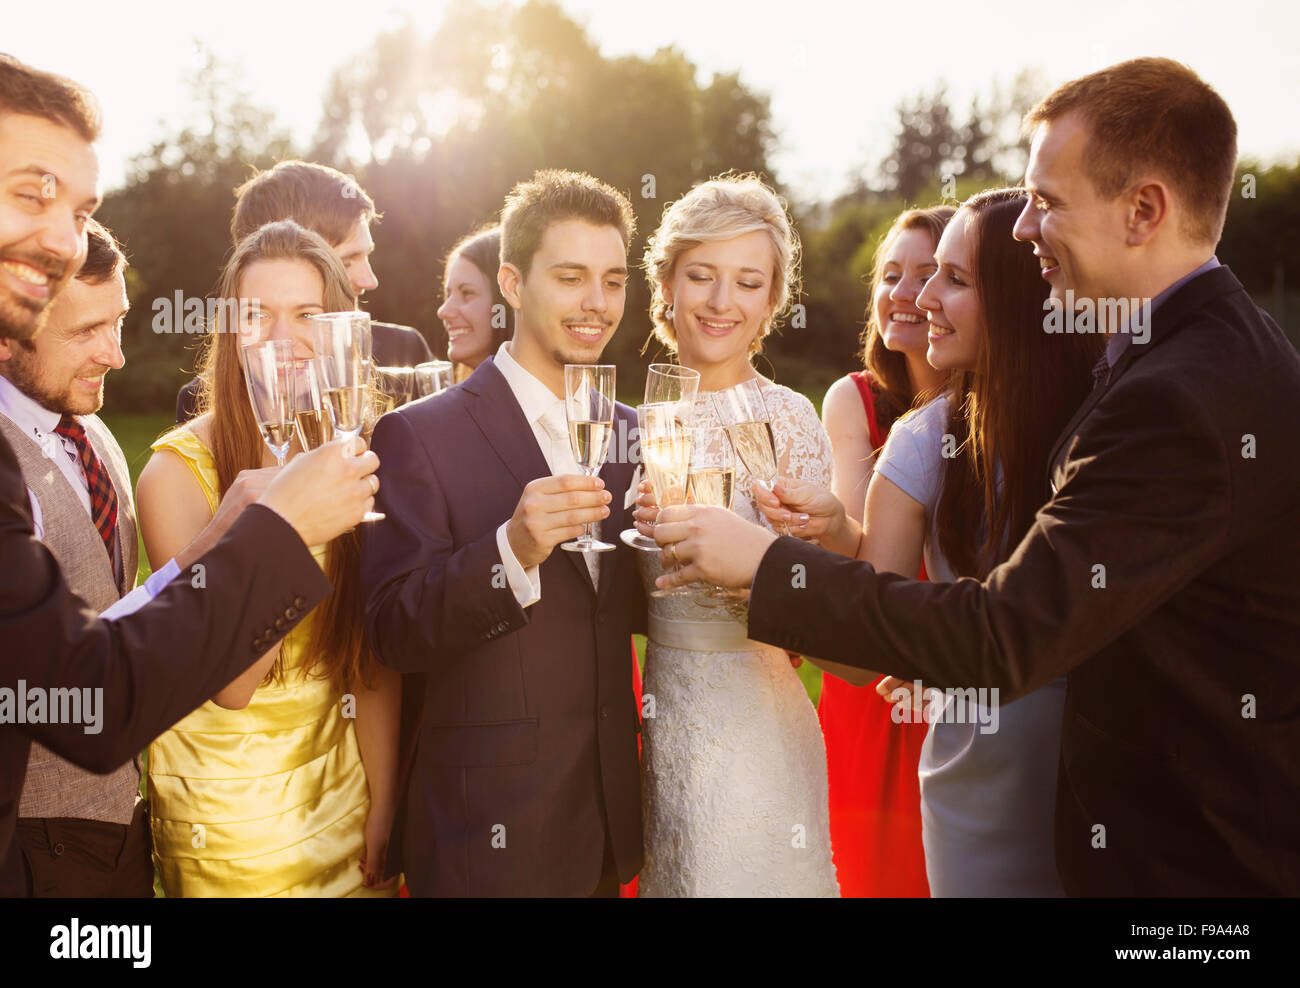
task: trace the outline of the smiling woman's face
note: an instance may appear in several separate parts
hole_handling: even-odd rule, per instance
[[[881,278],[873,296],[874,314],[885,346],[888,350],[924,356],[928,345],[926,313],[916,305],[916,299],[936,269],[935,243],[929,231],[923,228],[911,228],[899,232],[888,246],[881,272]]]
[[[271,339],[293,340],[295,358],[306,359],[315,355],[309,315],[323,313],[324,283],[319,271],[308,261],[301,259],[256,260],[248,266],[240,280],[238,295],[241,303],[241,345],[249,345]]]
[[[462,256],[456,255],[448,266],[444,289],[444,300],[436,315],[444,322],[448,340],[448,360],[475,368],[490,354],[493,335],[491,322],[493,301],[491,286],[483,273],[474,263]]]
[[[974,215],[967,209],[960,209],[946,228],[934,253],[939,270],[927,281],[915,303],[927,313],[929,323],[927,361],[938,370],[969,370],[975,367],[985,333],[984,314],[975,283],[977,233]]]
[[[748,365],[751,347],[771,312],[776,253],[767,232],[756,231],[726,240],[707,242],[682,252],[676,259],[671,282],[665,285],[664,295],[674,308],[673,326],[681,364],[697,369]]]

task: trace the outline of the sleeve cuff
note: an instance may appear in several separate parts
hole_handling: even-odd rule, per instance
[[[496,534],[496,542],[509,586],[521,608],[525,609],[539,601],[541,597],[540,574],[538,565],[526,570],[519,562],[510,546],[506,533],[508,522],[499,525]]]
[[[119,619],[135,612],[151,601],[173,580],[181,574],[174,557],[162,568],[151,575],[143,586],[137,588],[122,597],[114,604],[100,614],[102,620],[112,620]]]

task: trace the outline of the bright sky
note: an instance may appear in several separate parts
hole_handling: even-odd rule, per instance
[[[801,0],[796,4],[741,5],[705,0],[657,0],[652,5],[615,0],[562,0],[562,6],[584,24],[605,55],[644,54],[674,43],[705,72],[739,70],[746,84],[769,93],[782,145],[773,166],[800,200],[833,198],[864,165],[873,165],[888,151],[897,101],[947,79],[952,107],[961,117],[973,93],[986,94],[995,79],[1007,84],[1022,66],[1040,67],[1051,85],[1137,55],[1166,55],[1186,62],[1225,97],[1237,118],[1242,156],[1290,160],[1300,155],[1300,126],[1293,95],[1300,90],[1300,5],[1291,0],[1200,0],[1079,0],[1066,4],[1018,4],[1016,18],[992,16],[984,3],[946,0],[853,9],[841,0]],[[367,45],[376,32],[409,19],[422,36],[430,34],[448,5],[446,0],[352,0],[346,3],[231,0],[200,6],[168,0],[135,0],[128,4],[66,0],[53,7],[25,3],[7,11],[1,49],[40,67],[68,75],[94,89],[104,104],[107,123],[100,153],[106,189],[121,182],[127,159],[189,113],[185,80],[198,38],[222,60],[241,66],[244,84],[255,102],[272,110],[300,142],[310,139],[319,117],[321,95],[331,69]]]

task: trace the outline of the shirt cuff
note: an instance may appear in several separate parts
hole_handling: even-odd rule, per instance
[[[541,592],[539,566],[533,566],[526,570],[519,562],[510,546],[506,533],[508,522],[501,524],[496,533],[496,541],[509,586],[521,608],[525,609],[540,600]]]
[[[144,585],[135,589],[121,598],[98,616],[104,620],[114,620],[122,618],[137,611],[153,600],[166,586],[180,575],[180,568],[173,557],[162,569],[153,572]]]

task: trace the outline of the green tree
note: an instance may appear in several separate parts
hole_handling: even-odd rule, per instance
[[[172,305],[177,290],[186,298],[201,298],[211,292],[228,250],[233,188],[250,176],[252,166],[265,167],[292,153],[289,139],[269,112],[255,106],[239,86],[232,67],[219,61],[212,53],[199,48],[200,59],[189,80],[195,111],[177,132],[165,136],[131,161],[125,186],[109,193],[97,215],[126,247],[131,266],[127,274],[131,310],[122,330],[126,367],[109,378],[108,397],[113,409],[147,410],[171,407],[178,387],[188,378],[199,336],[154,333],[155,304]]]

